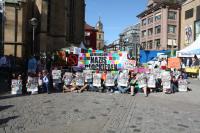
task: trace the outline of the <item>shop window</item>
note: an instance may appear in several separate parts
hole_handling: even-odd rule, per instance
[[[195,41],[200,35],[200,20],[198,21],[196,21],[195,24],[195,31],[194,29],[195,33]]]

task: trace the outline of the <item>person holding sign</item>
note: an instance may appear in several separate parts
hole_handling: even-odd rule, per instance
[[[64,73],[62,80],[64,81],[63,90],[63,92],[71,92],[72,81],[73,77],[72,78],[72,73],[66,72],[65,71],[65,75]]]
[[[53,87],[57,90],[58,93],[61,89],[61,70],[57,70],[59,69],[57,67],[53,67],[55,68],[52,70]]]
[[[49,87],[49,78],[48,74],[46,70],[43,70],[43,80],[42,78],[43,82],[43,92],[44,90],[47,91],[48,94],[50,94]]]
[[[137,74],[136,78],[138,82],[139,88],[141,88],[142,89],[145,96],[146,98],[148,96],[147,87],[147,79],[146,74],[142,73],[138,73],[140,74]]]
[[[129,80],[128,71],[126,70],[122,71],[120,71],[117,81],[118,85],[117,87],[120,92],[122,93],[126,93],[130,88],[129,84]]]

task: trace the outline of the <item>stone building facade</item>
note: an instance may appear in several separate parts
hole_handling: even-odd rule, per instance
[[[140,26],[141,33],[140,34],[140,44],[143,49],[148,50],[159,50],[174,49],[178,49],[179,39],[179,30],[180,20],[179,22],[180,16],[180,12],[181,8],[179,3],[170,3],[169,1],[165,0],[149,0],[148,2],[147,9],[141,13],[137,16],[141,21]]]
[[[74,46],[79,46],[84,40],[84,34],[85,12],[85,1],[83,0],[32,0],[6,0],[5,9],[5,14],[4,12],[5,17],[4,36],[4,54],[11,54],[20,57],[26,57],[32,54],[38,54],[41,52],[51,52],[55,50],[73,45]],[[37,26],[34,33],[35,39],[33,39],[33,28],[30,22],[31,18],[36,18],[38,22]]]
[[[196,39],[200,34],[200,0],[188,0],[182,4],[181,17],[181,49],[182,49],[186,47],[196,40]]]

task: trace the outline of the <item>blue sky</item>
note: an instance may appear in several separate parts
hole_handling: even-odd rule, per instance
[[[146,8],[147,0],[86,0],[86,21],[89,25],[94,26],[97,22],[99,18],[100,15],[101,17],[101,19],[104,25],[105,39],[108,43],[110,43],[118,38],[119,35],[123,30],[124,29],[129,26],[135,24],[139,22],[139,20],[136,16]]]

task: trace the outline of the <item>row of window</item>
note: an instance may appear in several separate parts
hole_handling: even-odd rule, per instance
[[[155,22],[161,19],[161,13],[156,13],[154,17],[154,19],[153,16],[149,17],[150,18],[144,19],[142,21],[142,26],[146,26],[145,25],[153,23],[153,19],[155,20]],[[175,20],[177,16],[177,13],[174,11],[168,11],[168,19]]]
[[[156,39],[155,41],[154,39],[154,44],[152,40],[147,42],[142,42],[141,46],[143,50],[144,49],[151,49],[155,48],[156,49],[160,49],[160,45],[161,47],[160,43],[160,39]]]
[[[150,36],[153,35],[153,28],[151,28],[147,30],[143,30],[142,33],[142,37],[145,37],[146,35]],[[168,25],[168,33],[176,33],[176,26],[174,25]],[[156,26],[154,31],[156,35],[157,34],[161,33],[161,25],[157,25],[159,26]]]

